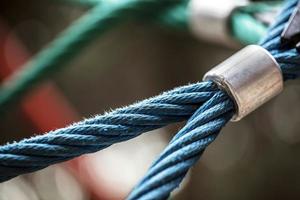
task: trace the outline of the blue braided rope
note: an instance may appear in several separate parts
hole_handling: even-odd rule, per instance
[[[128,199],[166,199],[172,190],[179,186],[179,185],[191,166],[195,164],[207,146],[216,138],[218,133],[233,115],[233,104],[228,95],[221,91],[219,91],[209,100],[199,108],[189,120],[187,124],[177,133],[164,151],[152,165],[147,174],[135,189],[133,190]]]
[[[170,143],[156,161],[152,165],[145,176],[133,190],[128,197],[127,200],[144,199],[167,199],[172,191],[178,187],[190,168],[195,164],[209,144],[214,141],[221,129],[233,115],[233,104],[229,97],[223,93],[218,93],[200,107],[189,120],[185,126],[176,134]],[[268,50],[272,54],[279,64],[282,70],[283,74],[285,80],[297,78],[300,74],[300,56],[295,49],[285,50],[280,49],[280,37],[285,25],[298,2],[297,0],[292,0],[287,2],[274,25],[270,28],[268,36],[262,40],[261,45]]]
[[[52,164],[68,160],[83,154],[98,151],[107,147],[115,143],[127,140],[137,136],[144,132],[159,128],[169,124],[185,120],[189,118],[196,110],[200,106],[205,102],[214,96],[218,89],[212,82],[204,82],[189,85],[175,89],[157,96],[124,108],[118,109],[112,112],[79,122],[68,127],[49,132],[49,133],[27,139],[14,143],[5,145],[0,147],[0,181],[4,181],[24,173],[32,172],[48,166]]]
[[[286,4],[280,15],[278,16],[277,20],[269,29],[269,31],[267,37],[263,39],[260,43],[260,45],[269,51],[274,57],[277,61],[281,67],[283,74],[285,80],[294,79],[298,78],[300,75],[300,68],[299,64],[300,62],[300,58],[299,54],[296,50],[295,48],[289,50],[280,48],[280,36],[285,26],[298,2],[298,0],[286,0]]]
[[[191,166],[195,164],[206,147],[215,139],[222,127],[226,124],[233,114],[233,104],[227,94],[220,90],[211,82],[202,82],[178,88],[149,99],[124,108],[77,123],[65,128],[56,130],[43,135],[34,137],[0,147],[0,181],[8,180],[18,175],[35,171],[43,168],[55,163],[62,162],[83,154],[97,151],[105,148],[115,143],[124,141],[140,135],[141,133],[162,127],[168,124],[178,122],[190,118],[184,127],[172,140],[169,145],[161,155],[153,164],[145,177],[133,191],[128,198],[131,199],[163,199],[167,198],[172,190],[178,186]],[[264,47],[270,51],[281,65],[285,79],[295,78],[299,76],[299,57],[294,49],[287,51],[278,50],[279,36],[280,31],[275,31],[286,22],[283,18],[287,19],[296,3],[296,0],[293,1],[289,1],[277,23],[277,25],[270,29],[270,33],[267,39],[262,43]]]

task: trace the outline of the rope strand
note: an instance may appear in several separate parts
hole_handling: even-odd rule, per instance
[[[14,143],[5,145],[0,147],[0,181],[4,181],[21,174],[41,169],[55,163],[68,160],[80,155],[101,150],[115,143],[125,141],[137,136],[145,132],[162,127],[166,125],[188,119],[196,110],[200,106],[205,102],[214,96],[218,89],[212,82],[202,82],[178,88],[127,107],[118,109],[112,112],[101,115],[95,117],[72,125],[68,127],[52,131],[46,134],[37,136]]]

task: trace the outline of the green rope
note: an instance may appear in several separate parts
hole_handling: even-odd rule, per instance
[[[165,10],[165,12],[157,13],[156,14],[151,20],[152,20],[159,23],[160,24],[180,30],[188,30],[188,12],[187,7],[189,0],[181,0],[181,2],[172,6]],[[103,2],[106,2],[106,4],[115,4],[119,2],[120,0],[119,1],[113,0],[54,0],[56,1],[70,5],[80,6],[87,7],[87,8],[95,6],[99,4],[103,5]]]
[[[125,19],[136,15],[142,11],[155,11],[159,10],[163,12],[165,8],[171,5],[177,4],[180,0],[166,0],[162,1],[152,0],[123,0],[116,3],[112,3],[103,1],[100,5],[96,6],[67,29],[55,40],[51,44],[32,59],[17,73],[4,82],[0,89],[0,110],[3,111],[7,104],[17,99],[33,86],[36,83],[53,72],[57,72],[59,68],[66,64],[66,62],[72,59],[82,48],[96,37],[99,36],[107,31],[112,27]]]
[[[281,5],[282,1],[276,0],[278,1],[270,1],[256,2],[246,6],[238,9],[233,12],[230,23],[232,36],[242,44],[244,45],[257,43],[262,36],[266,34],[267,26],[258,21],[253,15],[257,13],[268,12]],[[188,25],[189,15],[187,7],[189,0],[183,0],[182,2],[171,7],[156,17],[155,16],[155,21],[165,26],[171,27],[176,29],[189,31]],[[66,3],[90,7],[105,1],[110,1],[115,3],[120,1],[108,0],[58,0]]]
[[[88,7],[95,6],[89,12],[74,23],[68,28],[55,40],[46,48],[37,55],[20,70],[2,85],[0,89],[0,110],[4,110],[6,105],[15,101],[36,83],[52,73],[57,71],[80,52],[83,48],[86,45],[96,37],[104,33],[112,27],[123,20],[137,15],[141,17],[153,20],[167,26],[182,30],[188,30],[188,10],[187,8],[188,0],[124,0],[120,1],[108,0],[56,0],[71,3],[75,3],[79,5],[83,5]],[[255,19],[252,14],[256,12],[264,12],[268,7],[258,6],[249,6],[235,12],[232,17],[231,26],[233,37],[244,44],[249,44],[256,43],[266,31],[266,27]],[[157,14],[157,10],[162,11]]]
[[[232,15],[230,24],[231,26],[232,36],[242,44],[244,45],[253,44],[257,44],[260,40],[267,32],[267,25],[264,24],[256,19],[254,15],[259,13],[270,12],[277,8],[282,3],[278,1],[273,1],[271,2],[267,2],[253,3],[247,6],[238,9],[234,11]]]
[[[188,3],[188,0],[186,0],[179,4],[177,4],[171,7],[164,12],[157,16],[156,21],[157,22],[165,26],[166,26],[179,30],[184,30],[188,31],[188,25],[189,15],[187,7]]]
[[[257,20],[250,15],[249,14],[237,11],[233,15],[231,21],[231,26],[232,36],[242,44],[245,45],[250,44],[254,44],[258,43],[261,38],[267,33],[267,28],[264,24],[257,22]]]

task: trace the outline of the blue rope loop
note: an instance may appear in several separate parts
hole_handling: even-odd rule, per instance
[[[112,144],[128,140],[148,131],[160,128],[169,124],[181,121],[186,120],[197,110],[197,108],[212,98],[219,92],[218,88],[211,82],[202,82],[180,87],[164,93],[160,95],[137,103],[127,107],[118,109],[112,112],[97,116],[72,125],[68,127],[52,131],[46,134],[37,136],[7,145],[0,146],[0,181],[4,181],[21,174],[35,171],[56,163],[66,161],[83,154],[95,152],[106,148]]]
[[[198,160],[206,148],[216,137],[232,116],[234,112],[233,102],[226,93],[222,91],[212,82],[201,82],[177,88],[157,96],[117,110],[76,123],[68,127],[52,131],[44,135],[37,136],[17,142],[0,146],[0,183],[22,174],[35,171],[56,163],[62,162],[84,154],[101,150],[113,144],[131,139],[145,132],[184,120],[188,120],[185,126],[176,134],[167,147],[152,165],[146,175],[129,195],[128,199],[166,199],[175,188],[179,186],[188,171]],[[289,17],[297,3],[297,0],[289,0],[275,23],[270,29],[268,35],[260,44],[269,51],[280,64],[285,80],[296,78],[300,76],[300,57],[295,49],[285,50],[280,49],[280,35]]]
[[[164,151],[159,157],[151,166],[148,172],[130,194],[127,199],[129,200],[142,199],[167,199],[172,191],[178,187],[190,168],[195,164],[202,154],[207,146],[216,138],[221,129],[233,115],[233,107],[232,103],[228,98],[228,96],[220,97],[215,96],[199,108],[189,120],[186,125],[177,133]],[[267,37],[262,40],[260,44],[272,54],[279,64],[285,80],[298,78],[300,75],[300,57],[296,50],[297,49],[284,50],[280,48],[280,36],[289,18],[298,2],[297,0],[292,0],[287,2],[276,22],[269,30]]]
[[[219,91],[209,100],[200,107],[189,120],[187,124],[177,133],[167,147],[159,157],[152,165],[146,175],[135,189],[131,193],[128,199],[165,199],[169,196],[170,192],[177,188],[190,168],[192,166],[198,161],[204,150],[210,143],[214,141],[223,126],[230,120],[233,115],[233,110],[234,106],[232,101],[229,99],[228,95],[221,91]]]

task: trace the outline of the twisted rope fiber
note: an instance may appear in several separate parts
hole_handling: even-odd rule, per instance
[[[83,121],[66,128],[53,131],[45,135],[38,136],[15,143],[5,145],[0,147],[0,180],[4,181],[24,173],[32,172],[58,162],[64,161],[80,155],[86,153],[97,151],[107,147],[114,143],[124,141],[137,136],[142,133],[151,130],[164,126],[168,124],[184,120],[192,115],[187,124],[172,140],[164,152],[156,162],[154,162],[147,175],[129,196],[129,199],[163,199],[169,196],[170,192],[179,185],[184,176],[188,170],[199,158],[206,146],[215,139],[219,131],[227,122],[231,117],[233,113],[233,103],[225,93],[221,91],[211,82],[202,82],[175,89],[160,95],[125,108],[119,109],[115,111]],[[278,59],[286,79],[292,78],[296,78],[299,74],[299,57],[294,50],[284,51],[279,50],[269,43],[269,39],[267,39],[264,44],[272,50],[269,52],[278,52],[276,59]],[[275,27],[271,30],[270,38],[274,40],[280,36],[274,33]],[[294,6],[290,0],[287,7],[284,11],[291,13],[291,10]],[[285,59],[283,55],[288,52],[290,53],[289,59]],[[297,60],[292,65],[290,60]],[[285,23],[284,19],[279,25]],[[293,71],[295,76],[291,76]]]
[[[82,154],[98,151],[115,143],[127,140],[137,136],[142,133],[176,122],[182,121],[187,119],[195,112],[198,107],[211,98],[218,92],[218,88],[211,82],[203,82],[181,87],[135,104],[128,107],[123,108],[77,123],[65,128],[56,130],[44,135],[37,136],[14,143],[5,145],[0,147],[0,180],[4,181],[21,174],[31,172],[48,166],[49,165],[71,159]]]
[[[168,8],[182,2],[182,0],[123,0],[116,3],[112,3],[109,1],[102,1],[101,4],[97,5],[86,14],[76,21],[59,36],[25,65],[22,69],[5,81],[0,88],[0,110],[4,112],[7,108],[7,105],[12,103],[24,94],[40,80],[47,77],[50,74],[56,72],[79,53],[86,45],[98,36],[103,34],[115,25],[129,18],[145,13],[145,15],[153,15],[153,12],[159,14]]]
[[[26,140],[1,148],[2,157],[1,157],[3,165],[0,166],[1,180],[7,180],[17,175],[37,170],[43,168],[48,165],[75,157],[84,153],[93,152],[106,147],[116,142],[129,139],[143,132],[154,129],[169,123],[186,119],[192,114],[195,109],[192,104],[199,105],[213,95],[210,92],[205,94],[205,87],[201,94],[187,94],[173,95],[171,100],[167,100],[171,105],[161,103],[156,105],[146,104],[145,109],[149,110],[149,114],[158,115],[162,112],[169,112],[174,111],[169,118],[145,116],[122,116],[124,120],[133,120],[136,118],[149,117],[145,120],[153,120],[160,121],[161,125],[151,124],[147,127],[139,127],[143,125],[137,121],[133,128],[118,122],[118,118],[113,118],[111,122],[105,119],[96,122],[102,126],[94,125],[92,120],[86,121],[87,125],[83,123],[76,124],[71,127],[51,132],[46,136],[38,137]],[[4,106],[8,102],[13,98],[20,96],[33,84],[42,78],[50,71],[56,69],[77,53],[89,41],[97,35],[105,32],[107,27],[117,23],[119,18],[126,15],[131,12],[141,12],[141,7],[151,7],[147,5],[157,4],[160,8],[171,3],[167,1],[161,1],[158,3],[155,1],[138,1],[129,0],[113,5],[110,3],[101,2],[101,5],[96,7],[86,15],[81,18],[61,34],[59,38],[53,42],[26,65],[23,70],[13,77],[1,88],[0,97],[0,105]],[[186,102],[188,104],[182,106],[180,100],[190,97],[190,100]],[[101,136],[108,131],[115,136],[113,137],[108,134]],[[86,132],[83,136],[77,133]],[[133,135],[125,135],[126,131]],[[113,125],[105,125],[105,123],[112,123]],[[122,133],[117,139],[113,138]],[[85,147],[85,149],[80,151],[78,149]],[[94,137],[95,132],[100,134]],[[179,101],[175,102],[178,95]],[[103,145],[95,146],[100,143]],[[37,157],[42,155],[43,158]],[[133,110],[127,112],[135,112]],[[135,114],[139,114],[138,110]],[[23,164],[27,162],[30,164]],[[168,121],[162,122],[167,119]],[[63,134],[68,133],[68,135]]]
[[[226,124],[233,114],[232,103],[226,95],[223,94],[219,96],[215,96],[201,106],[188,121],[186,125],[176,134],[170,143],[156,161],[152,165],[145,176],[130,194],[128,198],[129,200],[140,199],[167,199],[172,191],[177,188],[191,167],[195,164],[202,154],[207,146],[216,138],[222,127]],[[297,4],[298,0],[293,0],[291,1],[287,1],[285,6],[274,25],[269,30],[268,36],[262,40],[261,45],[268,50],[272,54],[279,64],[282,70],[283,74],[285,80],[298,78],[300,74],[300,56],[295,49],[280,49],[280,36],[290,16]]]

